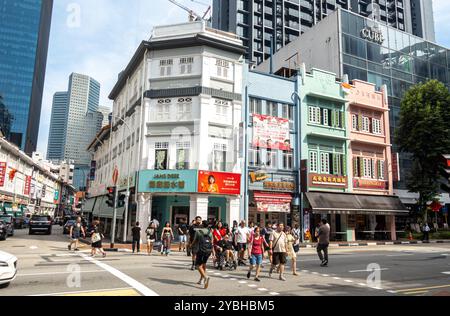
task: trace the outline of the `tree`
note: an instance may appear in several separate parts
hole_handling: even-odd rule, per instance
[[[396,142],[399,147],[400,151],[410,154],[413,162],[411,173],[407,177],[407,187],[410,192],[419,194],[418,206],[424,215],[424,220],[427,221],[427,203],[435,198],[440,193],[440,163],[442,155],[450,152],[450,94],[445,85],[436,80],[430,80],[425,83],[416,85],[410,88],[406,93],[401,102],[400,119],[399,127],[396,132]]]

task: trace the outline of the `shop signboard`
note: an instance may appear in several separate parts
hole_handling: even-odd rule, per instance
[[[347,177],[345,176],[330,175],[318,174],[309,174],[309,183],[311,187],[335,188],[346,188],[348,185]]]
[[[30,196],[31,190],[31,183],[32,177],[30,176],[26,176],[24,188],[24,195],[26,196]]]
[[[353,182],[353,187],[359,189],[375,189],[384,190],[388,189],[388,182],[384,181],[373,180],[365,179],[354,179]]]
[[[263,171],[255,171],[249,173],[249,177],[250,185],[249,183],[250,190],[268,191],[291,192],[295,192],[296,186],[296,182],[294,176],[288,175],[267,173]]]
[[[202,193],[206,193],[224,195],[240,195],[241,183],[241,175],[239,174],[219,172],[199,171],[198,174],[198,192]]]
[[[258,212],[269,213],[290,213],[291,209],[291,205],[293,197],[291,194],[281,193],[258,192],[254,192],[253,198],[256,203],[257,209]]]
[[[263,115],[253,114],[253,146],[256,148],[265,148],[275,150],[279,150],[290,151],[292,148],[290,142],[290,129],[289,120],[281,118]]]
[[[197,170],[145,170],[139,171],[138,178],[138,192],[141,193],[197,193]]]
[[[3,187],[5,183],[6,172],[7,168],[7,163],[5,162],[0,162],[0,187]]]

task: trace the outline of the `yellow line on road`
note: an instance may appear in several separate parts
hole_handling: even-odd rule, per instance
[[[421,288],[417,288],[407,289],[397,290],[394,292],[398,293],[405,292],[417,291],[430,290],[434,289],[445,288],[450,287],[450,285],[440,285],[442,286],[437,286]]]
[[[104,297],[110,296],[115,297],[123,296],[124,297],[136,296],[140,296],[138,292],[133,289],[122,289],[124,290],[103,291],[99,292],[97,291],[78,293],[68,294],[62,295],[65,296],[78,296],[85,297],[89,296]]]
[[[402,293],[406,295],[422,294],[430,292],[428,291],[418,291],[414,292],[410,292]]]

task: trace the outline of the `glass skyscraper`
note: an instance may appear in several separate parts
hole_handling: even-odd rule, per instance
[[[0,123],[8,139],[29,154],[36,150],[40,119],[47,56],[53,4],[53,0],[0,0],[0,90],[3,106]],[[10,125],[8,119],[3,117],[10,117]]]

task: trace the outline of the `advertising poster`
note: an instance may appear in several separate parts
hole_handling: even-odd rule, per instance
[[[288,151],[293,150],[290,141],[290,133],[289,120],[270,116],[261,115],[253,114],[253,145],[254,147],[270,149],[275,150],[281,150]]]
[[[225,173],[218,172],[198,171],[198,192],[203,193],[217,194],[230,195],[240,195],[241,179],[241,174]]]
[[[0,162],[0,187],[3,187],[5,183],[5,179],[7,166],[6,162]]]

